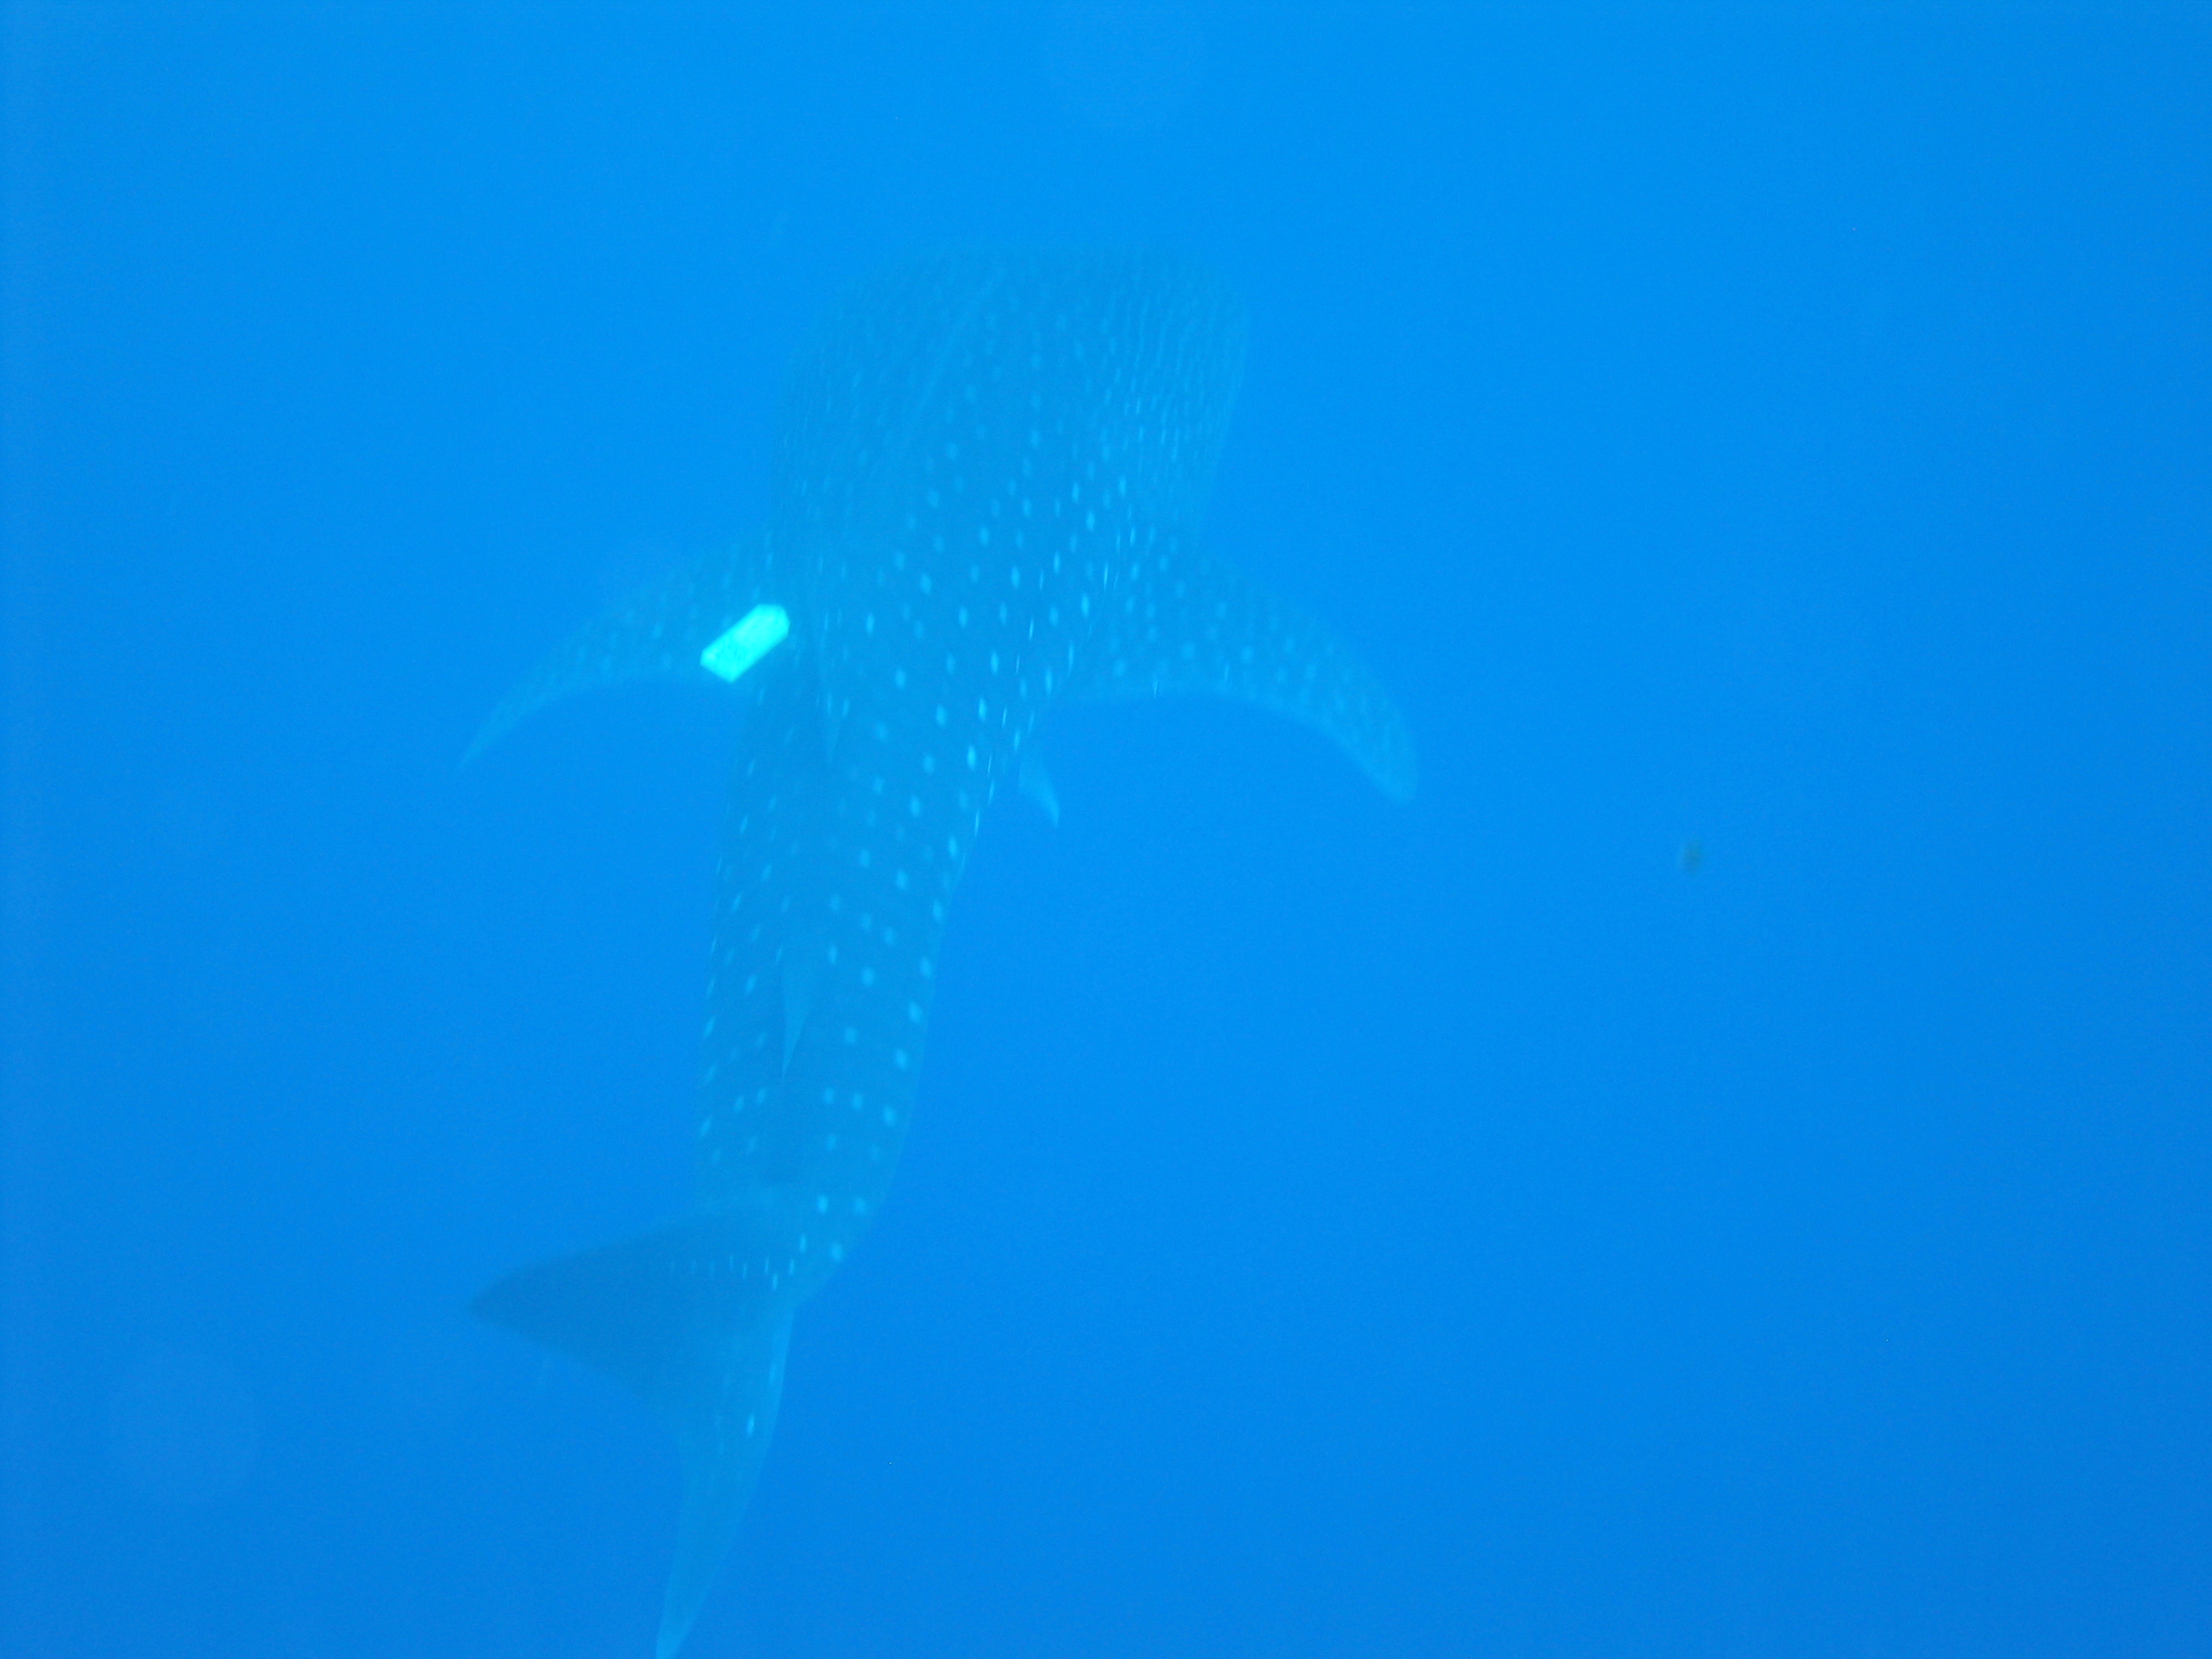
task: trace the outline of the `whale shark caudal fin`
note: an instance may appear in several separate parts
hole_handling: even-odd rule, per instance
[[[467,764],[534,712],[577,693],[638,678],[695,676],[703,682],[726,684],[749,664],[784,636],[779,630],[763,645],[757,638],[706,656],[757,609],[784,614],[768,601],[789,595],[774,592],[775,571],[766,533],[757,532],[646,584],[588,623],[537,663],[497,705],[471,744],[462,763]]]
[[[684,1483],[675,1559],[665,1589],[658,1648],[659,1659],[674,1655],[697,1616],[755,1483],[774,1428],[782,1385],[793,1305],[758,1236],[761,1230],[736,1212],[708,1212],[617,1243],[520,1269],[482,1294],[471,1306],[478,1316],[545,1343],[635,1390],[669,1423],[678,1444]]]

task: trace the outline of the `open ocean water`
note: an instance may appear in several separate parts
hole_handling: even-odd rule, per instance
[[[795,1322],[774,1444],[685,1656],[2185,1656],[2212,1650],[2212,12],[2175,7],[125,7],[11,3],[5,15],[5,1012],[1,1650],[15,1659],[649,1655],[677,1529],[678,1454],[651,1411],[611,1382],[467,1312],[508,1271],[669,1222],[689,1205],[718,835],[748,714],[708,683],[627,685],[544,712],[464,770],[471,733],[533,660],[621,596],[768,520],[781,387],[814,328],[856,281],[930,250],[1150,248],[1218,274],[1248,319],[1243,380],[1201,527],[1208,551],[1323,621],[1389,688],[1419,752],[1419,792],[1397,805],[1312,732],[1233,701],[1071,704],[1041,728],[1058,822],[1010,787],[988,811],[944,934],[911,1139],[878,1224]]]

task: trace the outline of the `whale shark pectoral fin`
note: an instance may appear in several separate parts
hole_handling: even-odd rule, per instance
[[[587,624],[539,661],[503,698],[480,729],[463,760],[465,766],[534,712],[579,692],[642,678],[714,675],[725,684],[737,678],[717,665],[732,660],[728,653],[710,662],[704,656],[762,612],[774,611],[785,626],[736,670],[741,672],[788,631],[788,616],[769,603],[771,562],[766,533],[759,532],[647,584]],[[763,617],[747,636],[747,643],[758,643],[775,626]]]
[[[1297,720],[1334,741],[1394,800],[1405,802],[1413,795],[1416,775],[1413,744],[1403,719],[1377,678],[1322,624],[1228,567],[1188,550],[1146,569],[1119,606],[1109,611],[1079,694],[1101,697],[1210,693],[1234,697]]]
[[[667,1421],[678,1442],[685,1480],[675,1561],[665,1590],[658,1651],[662,1659],[675,1654],[696,1620],[757,1478],[778,1413],[791,1322],[790,1302],[775,1296],[768,1276],[774,1269],[757,1227],[740,1212],[712,1212],[609,1246],[523,1268],[492,1286],[471,1304],[479,1316],[553,1346],[635,1390]]]

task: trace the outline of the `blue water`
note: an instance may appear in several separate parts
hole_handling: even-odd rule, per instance
[[[2212,1649],[2212,29],[2199,9],[1985,17],[1410,14],[1005,6],[949,13],[11,9],[5,100],[6,921],[4,1626],[9,1656],[644,1656],[675,1525],[676,1458],[642,1407],[464,1311],[499,1273],[665,1220],[684,1205],[714,851],[736,719],[703,693],[635,688],[552,712],[463,772],[476,724],[533,658],[629,586],[759,522],[782,370],[825,304],[884,261],[946,242],[1160,245],[1224,272],[1251,313],[1249,366],[1207,525],[1212,550],[1332,622],[1390,684],[1421,746],[1421,794],[1395,809],[1313,736],[1229,705],[1082,708],[1046,733],[1061,821],[998,806],[952,915],[913,1140],[883,1224],[799,1321],[769,1466],[690,1655],[2197,1655]]]

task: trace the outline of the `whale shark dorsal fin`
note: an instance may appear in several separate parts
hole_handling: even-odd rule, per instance
[[[1335,743],[1393,801],[1410,801],[1417,781],[1414,747],[1406,723],[1378,678],[1320,621],[1268,592],[1243,574],[1185,544],[1152,555],[1129,568],[1106,608],[1079,694],[1103,697],[1212,693],[1243,701],[1306,725]]]
[[[787,959],[782,970],[783,1015],[782,1036],[782,1066],[787,1071],[811,1009],[817,961],[810,955]]]
[[[1042,814],[1051,826],[1056,829],[1060,823],[1060,805],[1054,787],[1045,765],[1032,744],[1022,752],[1017,784],[1020,793]]]
[[[788,613],[775,602],[775,563],[766,533],[757,532],[643,585],[548,653],[504,696],[474,738],[462,762],[465,765],[532,714],[569,696],[631,680],[659,677],[693,678],[713,685],[731,683],[782,640],[791,627]]]

